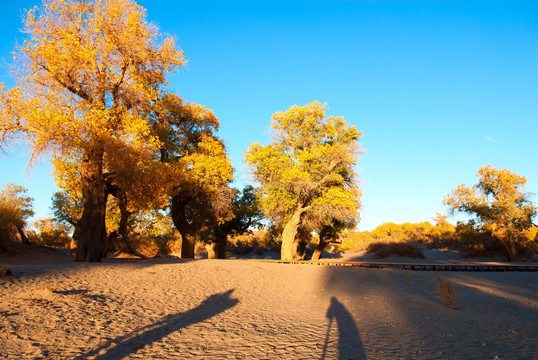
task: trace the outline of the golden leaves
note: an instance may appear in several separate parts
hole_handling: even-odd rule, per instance
[[[359,151],[358,140],[362,134],[352,126],[348,126],[341,117],[325,117],[326,105],[315,101],[302,107],[294,106],[284,112],[278,112],[273,115],[271,125],[275,132],[275,141],[265,147],[258,143],[252,144],[246,152],[246,160],[252,169],[254,177],[262,185],[261,202],[267,214],[273,217],[285,217],[296,208],[306,207],[310,208],[308,217],[318,218],[318,223],[332,222],[329,218],[333,219],[341,218],[344,222],[356,216],[360,202],[360,192],[357,187],[354,168]]]
[[[7,93],[2,86],[0,93],[0,129],[3,140],[23,133],[35,154],[51,149],[58,185],[78,196],[80,175],[76,165],[84,152],[96,150],[104,152],[105,164],[104,172],[122,172],[135,183],[143,184],[141,177],[165,184],[169,165],[159,165],[155,155],[163,145],[150,125],[145,110],[158,96],[160,86],[166,83],[166,73],[185,63],[183,52],[176,49],[172,38],[162,38],[156,26],[147,23],[145,10],[130,0],[81,1],[69,0],[46,0],[41,7],[35,7],[27,12],[24,21],[24,31],[28,36],[16,53],[22,61],[18,73],[18,85]],[[205,108],[198,107],[195,111],[208,113]],[[137,171],[140,176],[135,176],[126,170]]]
[[[185,156],[182,161],[186,169],[185,174],[189,181],[201,185],[205,191],[216,191],[217,188],[233,179],[233,170],[230,159],[226,155],[225,149],[222,143],[213,137],[206,135],[202,135],[201,140],[197,147],[197,151]]]
[[[36,144],[84,147],[93,146],[96,140],[102,143],[120,140],[139,145],[147,142],[155,144],[145,120],[137,115],[141,106],[146,106],[158,95],[158,86],[166,83],[165,73],[184,64],[183,53],[175,49],[173,39],[162,40],[155,27],[147,24],[145,20],[145,10],[130,0],[114,0],[91,2],[47,0],[41,8],[36,7],[28,11],[25,18],[25,31],[29,36],[17,52],[23,62],[19,72],[18,87],[8,94],[3,93],[2,112],[8,112],[10,119],[16,119],[20,127],[32,133]],[[10,101],[13,106],[7,108],[5,104]]]
[[[493,234],[505,244],[509,260],[516,260],[516,248],[514,244],[521,238],[534,226],[532,220],[537,211],[525,192],[523,187],[526,183],[526,178],[511,172],[507,169],[498,169],[488,165],[478,170],[479,180],[478,184],[470,188],[465,185],[460,185],[444,198],[444,204],[448,205],[452,211],[462,211],[474,216],[478,223],[485,230]]]

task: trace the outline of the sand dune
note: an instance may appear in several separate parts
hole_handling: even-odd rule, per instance
[[[137,261],[108,259],[101,263],[73,263],[67,254],[51,253],[31,261],[11,258],[0,259],[0,265],[8,265],[14,275],[0,279],[0,357],[8,359],[365,359],[495,359],[538,359],[538,274],[534,272],[421,272],[392,269],[372,269],[264,263],[242,260],[202,260],[156,259]],[[440,276],[452,285],[455,296],[454,306],[450,306],[435,297]]]

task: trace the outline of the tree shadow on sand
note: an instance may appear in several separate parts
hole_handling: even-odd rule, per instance
[[[230,297],[233,291],[233,289],[223,293],[211,295],[197,307],[186,312],[168,315],[156,322],[123,335],[107,341],[99,347],[79,356],[75,359],[79,360],[86,359],[91,356],[98,360],[111,359],[119,359],[136,352],[145,346],[160,340],[176,331],[191,325],[202,322],[238,304],[238,300]],[[113,343],[117,345],[110,349]]]
[[[336,297],[331,297],[331,304],[327,312],[327,318],[329,318],[329,323],[321,360],[325,360],[329,337],[330,336],[333,320],[335,320],[338,328],[338,360],[346,360],[350,359],[359,360],[365,360],[366,356],[358,329],[352,316],[342,303],[339,302]]]

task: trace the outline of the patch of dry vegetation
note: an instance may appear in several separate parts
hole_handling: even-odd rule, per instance
[[[442,277],[438,274],[435,274],[434,276],[437,282],[437,285],[435,289],[435,294],[438,299],[444,303],[455,309],[457,309],[454,304],[455,296],[455,292],[453,287],[449,280]]]
[[[280,243],[274,233],[269,229],[264,229],[262,230],[257,230],[240,235],[232,236],[228,238],[228,248],[231,253],[243,255],[253,251],[280,251]]]
[[[337,247],[337,252],[353,252],[366,250],[371,251],[372,247],[387,246],[378,244],[396,243],[409,244],[423,244],[430,248],[446,248],[459,251],[463,255],[469,257],[478,257],[501,256],[506,255],[506,248],[489,226],[478,226],[474,224],[460,223],[453,225],[446,221],[446,216],[438,215],[433,226],[430,222],[397,224],[393,223],[385,223],[370,231],[345,231],[340,238],[341,242]],[[518,255],[524,259],[530,258],[538,252],[538,226],[532,226],[531,228],[519,234],[516,245]]]
[[[388,242],[373,242],[367,247],[367,251],[373,253],[375,258],[383,258],[395,255],[399,256],[415,258],[424,258],[424,253],[417,243],[393,242]]]

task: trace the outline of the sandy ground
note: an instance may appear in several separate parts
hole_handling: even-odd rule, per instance
[[[74,263],[68,254],[54,252],[36,253],[20,257],[0,257],[0,265],[7,265],[14,275],[0,279],[0,358],[13,359],[367,359],[538,359],[538,272],[441,272],[333,267],[307,264],[291,265],[240,260],[202,260],[156,259],[137,261],[108,259],[101,263]],[[455,298],[453,307],[436,298],[441,279],[449,281]]]

